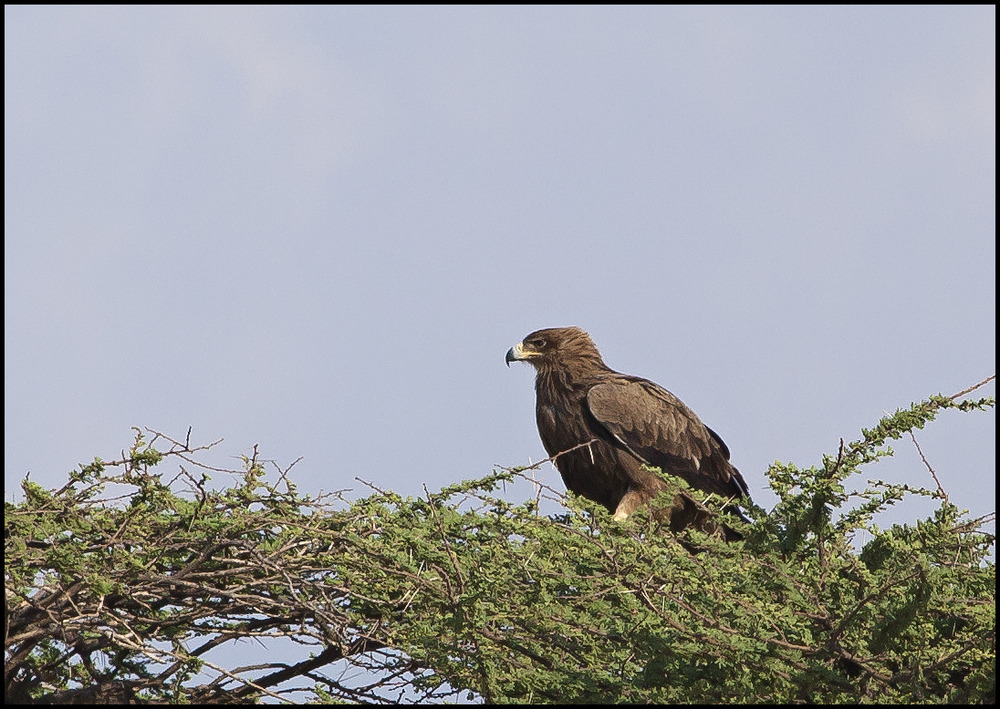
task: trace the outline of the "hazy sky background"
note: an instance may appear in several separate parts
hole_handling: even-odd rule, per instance
[[[410,495],[545,457],[535,428],[532,369],[504,366],[505,350],[535,328],[575,324],[589,330],[611,367],[650,378],[677,394],[726,440],[758,503],[774,505],[762,472],[776,459],[810,466],[889,412],[936,393],[953,394],[995,372],[995,7],[215,7],[5,7],[5,14],[5,498],[17,500],[22,476],[57,487],[80,462],[118,457],[139,425],[202,443],[225,437],[214,459],[233,466],[254,446],[284,465],[303,455],[293,475],[305,491],[362,489],[355,476]],[[917,438],[952,499],[978,516],[995,509],[995,415],[949,412]],[[895,443],[898,457],[870,475],[934,486],[909,439]],[[551,466],[543,479],[563,489]]]

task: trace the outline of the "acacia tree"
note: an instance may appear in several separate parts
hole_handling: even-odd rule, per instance
[[[289,468],[267,473],[256,452],[245,459],[238,483],[216,490],[208,480],[221,472],[199,462],[207,448],[141,431],[121,460],[84,465],[57,491],[24,480],[25,499],[5,510],[5,678],[8,703],[242,703],[256,701],[713,702],[993,702],[995,690],[995,592],[994,537],[950,503],[944,491],[874,481],[849,494],[844,482],[891,451],[886,443],[921,428],[944,409],[967,412],[993,407],[993,398],[962,400],[972,389],[952,397],[935,396],[885,418],[812,468],[775,463],[766,473],[780,500],[774,510],[750,509],[750,522],[726,519],[744,538],[728,545],[690,530],[677,538],[641,512],[616,525],[601,507],[570,498],[564,515],[540,515],[537,498],[519,505],[505,501],[499,486],[527,473],[515,467],[416,498],[379,490],[357,501],[298,493]],[[913,496],[929,497],[937,507],[929,517],[881,530],[875,516]],[[283,644],[279,660],[238,664],[230,649],[246,639]]]

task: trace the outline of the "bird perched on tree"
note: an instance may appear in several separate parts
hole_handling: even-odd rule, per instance
[[[739,471],[729,461],[730,453],[725,443],[673,394],[648,379],[616,372],[606,365],[588,333],[574,326],[533,331],[506,353],[506,363],[525,360],[536,368],[536,419],[543,446],[556,465],[568,489],[606,507],[618,522],[669,487],[662,476],[644,466],[659,468],[663,474],[678,476],[695,489],[715,493],[736,503],[750,498],[747,485]],[[729,540],[740,536],[713,520],[711,512],[683,491],[676,495],[670,507],[652,510],[676,532],[691,525],[709,533],[720,533]]]

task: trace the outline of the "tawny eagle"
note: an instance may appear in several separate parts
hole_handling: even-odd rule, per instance
[[[617,372],[607,367],[588,333],[574,326],[533,331],[506,353],[506,362],[526,361],[536,368],[536,421],[544,448],[553,459],[568,489],[606,507],[619,522],[667,488],[665,480],[644,466],[658,467],[663,473],[680,477],[697,490],[714,493],[735,503],[749,500],[749,491],[741,473],[729,462],[730,452],[720,436],[710,429],[678,397],[650,380]],[[728,539],[739,537],[726,527],[715,523],[710,512],[686,494],[677,494],[669,508],[652,511],[676,531],[692,525],[710,533],[720,532]]]

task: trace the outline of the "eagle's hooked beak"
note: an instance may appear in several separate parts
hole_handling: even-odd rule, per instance
[[[523,348],[523,343],[518,343],[507,351],[505,361],[509,368],[511,361],[518,361],[526,359]]]

